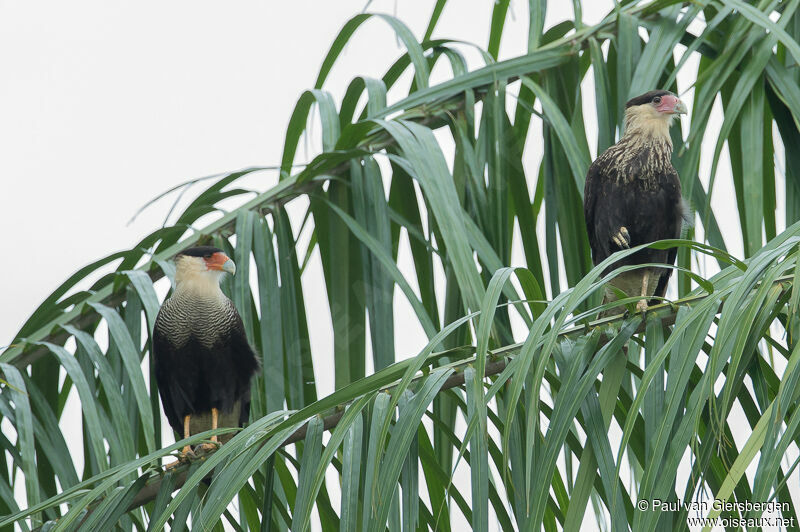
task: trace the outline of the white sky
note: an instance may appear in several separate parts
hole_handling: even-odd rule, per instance
[[[115,251],[127,249],[161,224],[171,202],[162,201],[126,225],[137,209],[161,192],[188,179],[247,167],[279,164],[288,119],[301,92],[313,86],[323,57],[344,23],[368,5],[366,0],[267,2],[263,1],[213,2],[204,1],[142,2],[76,1],[15,2],[0,0],[0,180],[0,225],[7,257],[0,264],[0,347],[7,344],[38,304],[77,269]],[[403,51],[386,24],[374,19],[361,27],[334,68],[325,87],[339,100],[350,80],[357,75],[379,77]],[[434,36],[470,41],[486,48],[493,4],[492,0],[449,0]],[[395,14],[421,39],[435,2],[378,0],[370,2],[368,11]],[[527,36],[527,1],[513,0],[501,49],[501,59],[524,54]],[[583,16],[586,24],[597,23],[613,4],[611,0],[585,2]],[[572,15],[570,2],[550,2],[546,28]],[[315,328],[314,313],[328,313],[323,292],[316,301],[307,292],[310,327]],[[246,183],[261,191],[275,184],[275,175],[262,175]],[[316,153],[301,146],[297,161],[306,161]],[[731,191],[724,181],[718,198],[728,199]],[[398,337],[398,341],[419,345],[424,339]],[[415,353],[398,345],[398,358]],[[540,144],[529,139],[528,152],[540,150]],[[434,71],[434,80],[448,73]],[[726,176],[726,164],[718,172]]]

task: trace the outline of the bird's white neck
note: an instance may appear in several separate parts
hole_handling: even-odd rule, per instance
[[[183,295],[208,299],[217,299],[224,300],[225,296],[221,290],[219,283],[221,272],[203,271],[181,271],[180,269],[176,271],[175,280],[176,284],[175,291],[175,295]]]
[[[649,109],[643,111],[632,108],[626,111],[625,120],[625,129],[623,138],[635,138],[639,142],[651,144],[658,143],[666,144],[669,149],[672,150],[672,142],[669,131],[674,115],[665,115]]]

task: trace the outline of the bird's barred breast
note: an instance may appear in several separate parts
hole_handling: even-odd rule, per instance
[[[236,319],[236,310],[232,303],[226,298],[187,297],[180,294],[175,294],[164,303],[157,317],[156,326],[164,332],[176,348],[180,348],[193,338],[205,347],[212,348],[225,333],[229,332]]]

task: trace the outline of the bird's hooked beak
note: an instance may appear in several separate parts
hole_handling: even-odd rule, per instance
[[[666,95],[661,98],[661,103],[655,108],[661,113],[670,115],[681,114],[687,114],[688,110],[685,104],[680,99],[673,95]]]
[[[221,252],[218,252],[213,254],[210,258],[206,259],[207,270],[214,270],[226,272],[232,275],[235,274],[236,268],[235,263],[228,256]]]

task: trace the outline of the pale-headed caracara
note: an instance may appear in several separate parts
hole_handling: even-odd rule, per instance
[[[686,106],[670,91],[659,90],[645,93],[628,101],[626,105],[624,135],[617,143],[606,150],[591,164],[585,181],[584,200],[584,214],[594,265],[599,264],[614,252],[635,246],[665,239],[680,238],[684,210],[679,177],[671,162],[672,146],[669,130],[675,116],[687,112]],[[636,306],[637,310],[645,311],[652,296],[664,297],[672,268],[642,268],[619,274],[609,283],[631,297],[641,297]],[[677,251],[675,247],[667,249],[643,249],[613,264],[604,274],[620,266],[650,263],[674,264]],[[604,303],[618,300],[615,292],[606,285]],[[605,315],[613,313],[611,308]]]
[[[189,248],[178,254],[175,259],[176,268],[174,293],[163,303],[156,319],[153,334],[153,352],[156,378],[164,411],[173,429],[184,438],[211,429],[222,427],[240,427],[248,420],[250,403],[250,380],[259,368],[259,361],[248,342],[242,320],[234,305],[221,291],[219,283],[223,273],[235,274],[235,264],[220,249],[205,246]],[[210,443],[199,445],[198,449],[206,452],[216,447],[217,437],[213,436]],[[187,445],[182,450],[181,459],[193,456],[192,448]],[[219,442],[223,443],[231,438],[232,433],[219,437]]]

